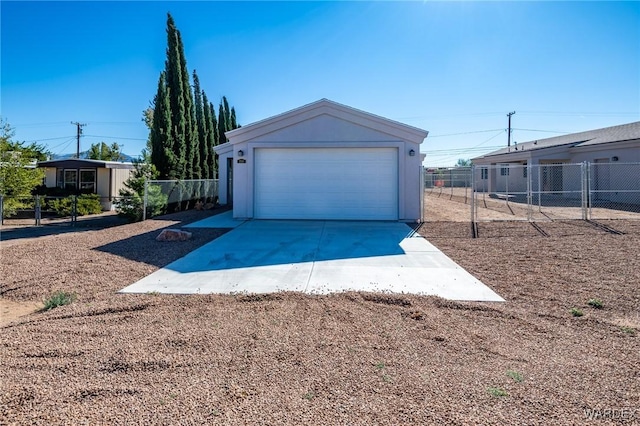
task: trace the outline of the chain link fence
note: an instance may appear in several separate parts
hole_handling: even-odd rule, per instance
[[[39,195],[24,197],[0,196],[0,224],[6,226],[74,225],[79,220],[107,213],[113,211],[116,204],[121,201],[124,197],[101,197],[95,194],[83,194],[81,195],[57,196],[49,196]]]
[[[143,220],[163,214],[196,208],[197,209],[210,209],[214,207],[218,204],[218,179],[201,179],[199,180],[149,180],[145,182],[145,187],[143,201]]]
[[[439,168],[426,168],[424,185],[427,204],[434,197],[470,205],[468,219],[473,222],[508,220],[537,221],[575,219],[589,220],[594,219],[640,219],[640,163],[619,163],[615,162],[599,163],[585,163],[513,164],[480,165],[471,167]],[[429,221],[428,212],[425,220]]]

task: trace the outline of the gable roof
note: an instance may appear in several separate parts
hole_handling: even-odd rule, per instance
[[[516,144],[510,148],[506,147],[475,158],[477,159],[512,153],[518,153],[554,147],[566,146],[570,148],[597,145],[615,142],[627,141],[640,139],[640,121],[626,124],[586,131],[521,143]]]
[[[429,135],[427,131],[357,109],[324,98],[317,101],[230,131],[224,133],[232,143],[240,143],[296,124],[324,114],[332,116],[363,126],[368,127],[401,139],[421,143]]]

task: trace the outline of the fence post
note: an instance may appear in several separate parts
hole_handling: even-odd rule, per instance
[[[542,167],[539,163],[538,166],[538,185],[537,189],[538,197],[538,205],[539,209],[538,211],[540,214],[541,210],[541,204],[542,188],[541,184],[542,178],[541,176],[543,171]]]
[[[594,202],[593,198],[594,196],[592,192],[592,166],[591,162],[587,162],[587,178],[586,176],[587,184],[587,192],[588,208],[587,217],[589,220],[592,219],[592,207]]]
[[[36,194],[35,211],[35,225],[40,227],[41,223],[41,207],[40,196]]]
[[[587,201],[585,193],[586,191],[586,161],[583,161],[580,166],[581,174],[581,214],[582,220],[587,220]]]
[[[533,221],[532,213],[533,209],[532,204],[532,181],[531,183],[532,178],[531,173],[532,169],[530,160],[528,161],[526,166],[527,174],[527,213],[529,222]]]
[[[470,205],[471,221],[472,227],[475,222],[475,175],[474,170],[475,172],[475,167],[473,164],[471,167],[471,198]]]
[[[3,207],[3,195],[0,195],[0,225],[3,225],[4,218]]]
[[[77,221],[77,203],[78,197],[77,195],[73,195],[72,210],[72,226],[76,226],[75,225]]]
[[[142,221],[146,220],[147,211],[148,195],[148,181],[149,180],[145,179],[144,184],[143,204]]]

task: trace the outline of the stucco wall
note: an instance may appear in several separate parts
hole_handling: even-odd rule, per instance
[[[415,221],[420,219],[421,160],[418,143],[401,140],[388,134],[327,115],[322,115],[247,141],[233,144],[231,150],[219,153],[220,175],[220,202],[226,205],[226,163],[229,156],[233,155],[233,205],[234,217],[239,219],[252,218],[254,214],[254,153],[256,148],[299,147],[333,147],[338,148],[377,147],[394,148],[398,149],[399,197],[398,211],[400,220]],[[408,155],[410,150],[414,150],[415,156]],[[243,157],[238,157],[238,151],[243,151]],[[244,159],[244,163],[237,162]],[[359,167],[356,163],[352,167]]]

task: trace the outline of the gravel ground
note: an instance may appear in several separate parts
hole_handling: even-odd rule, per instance
[[[418,230],[457,262],[507,299],[506,303],[459,303],[432,297],[360,293],[314,296],[292,293],[222,296],[119,295],[114,292],[220,235],[225,230],[197,230],[187,243],[160,243],[153,240],[162,228],[179,226],[201,217],[204,212],[188,212],[137,224],[2,243],[0,296],[8,302],[35,303],[58,289],[77,293],[77,301],[67,306],[23,316],[3,325],[0,337],[0,423],[5,424],[445,424],[588,424],[587,410],[613,410],[593,424],[640,424],[640,305],[639,272],[640,222],[612,221],[604,224],[625,234],[613,234],[593,224],[578,221],[541,223],[538,230],[528,223],[482,223],[479,228],[479,238],[471,239],[468,222],[425,223]],[[593,298],[601,299],[603,307],[597,310],[586,303]],[[574,318],[570,309],[579,308],[585,315]]]

